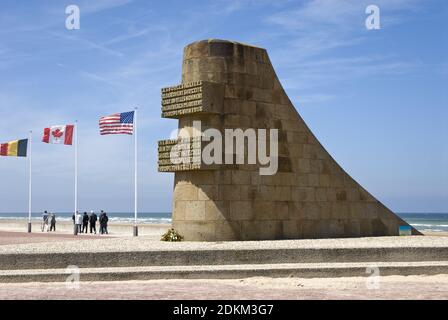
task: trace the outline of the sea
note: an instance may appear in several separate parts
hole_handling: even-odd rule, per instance
[[[152,223],[156,224],[163,223],[171,223],[171,212],[145,212],[141,213],[138,213],[138,223]],[[134,222],[134,213],[126,212],[107,212],[110,221],[115,222]],[[0,213],[0,220],[7,220],[11,219],[18,220],[28,220],[28,213]],[[63,213],[54,212],[58,221],[71,221],[73,213]],[[42,213],[32,213],[32,220],[42,220]],[[94,212],[98,215],[100,213]],[[90,214],[90,211],[87,212]]]
[[[424,232],[448,232],[448,213],[398,213],[396,214],[418,230]],[[160,223],[171,223],[171,212],[143,212],[138,214],[138,222],[143,224]],[[134,222],[134,213],[126,212],[108,212],[109,220],[116,222]],[[17,219],[28,220],[28,213],[0,213],[0,220]],[[55,213],[58,220],[64,221],[70,221],[72,218],[72,213]],[[32,213],[32,219],[35,220],[41,219],[42,213]]]
[[[418,230],[424,232],[448,232],[448,213],[397,213],[401,218]]]

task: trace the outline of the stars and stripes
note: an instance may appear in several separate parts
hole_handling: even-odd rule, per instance
[[[134,131],[134,111],[129,112],[119,113],[107,116],[101,117],[99,122],[100,130],[100,135],[117,134],[127,134],[132,135]]]

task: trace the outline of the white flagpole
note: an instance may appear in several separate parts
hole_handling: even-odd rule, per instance
[[[137,127],[137,108],[135,108],[134,115],[134,220],[135,218],[134,225],[134,230],[133,234],[134,236],[138,236],[137,214],[137,203],[138,187],[137,162],[138,162],[137,155],[138,157],[137,150],[138,135],[137,132],[138,132]]]
[[[29,141],[28,139],[29,147],[29,156],[28,154],[29,160],[29,194],[28,213],[28,233],[31,233],[32,226],[31,222],[32,202],[32,131],[30,131],[29,134]]]
[[[75,215],[78,210],[78,135],[77,131],[78,129],[77,125],[77,121],[76,119],[74,127],[75,145],[75,213],[74,211]]]

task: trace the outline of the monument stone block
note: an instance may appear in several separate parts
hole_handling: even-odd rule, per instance
[[[287,96],[277,76],[265,49],[226,40],[206,40],[193,43],[185,47],[182,68],[182,81],[180,85],[162,89],[162,117],[178,119],[180,131],[191,133],[195,131],[194,121],[201,121],[201,130],[213,129],[224,137],[227,129],[278,130],[277,140],[266,135],[267,146],[278,141],[277,171],[270,175],[260,175],[261,162],[248,163],[249,147],[245,144],[243,152],[245,163],[222,163],[204,164],[204,149],[215,140],[204,140],[202,135],[190,137],[180,135],[177,139],[158,141],[158,167],[160,172],[174,172],[173,215],[173,226],[186,240],[207,241],[289,239],[339,237],[390,236],[399,234],[399,227],[409,225],[370,194],[342,169],[315,137]],[[217,156],[228,155],[233,160],[237,159],[236,150],[215,149]],[[411,234],[421,234],[412,227]]]

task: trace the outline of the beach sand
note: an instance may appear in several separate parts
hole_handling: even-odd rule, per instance
[[[0,220],[0,245],[19,244],[25,243],[60,242],[95,239],[122,238],[133,238],[133,223],[109,222],[108,227],[109,235],[100,235],[98,231],[99,227],[97,223],[97,235],[88,233],[84,234],[73,235],[73,224],[69,221],[59,221],[56,226],[56,232],[41,232],[41,222],[37,220],[32,220],[32,233],[27,233],[27,220]],[[160,243],[160,237],[172,226],[169,224],[164,224],[148,223],[139,225],[139,239],[152,240],[156,243]],[[448,232],[426,232],[424,235],[434,237],[448,237]]]
[[[425,236],[437,236],[446,237],[448,236],[448,232],[423,232]]]
[[[56,232],[41,232],[41,221],[32,220],[32,234],[27,234],[27,221],[23,220],[6,220],[0,220],[0,245],[5,244],[39,242],[53,241],[57,238],[57,241],[64,241],[80,239],[114,237],[133,237],[133,223],[128,223],[108,222],[108,235],[99,235],[99,225],[97,222],[97,235],[91,234],[89,229],[88,232],[90,233],[73,236],[73,223],[70,221],[59,221],[56,225]],[[159,241],[161,236],[172,226],[169,224],[139,224],[139,235]]]
[[[62,240],[70,240],[77,239],[77,237],[71,237],[73,234],[73,223],[70,221],[58,221],[56,227],[57,232],[41,232],[41,224],[39,220],[32,220],[32,235],[36,242],[43,242],[39,240],[48,239],[42,234],[46,234],[53,239],[52,235],[59,235],[55,238]],[[0,232],[3,231],[13,232],[18,233],[15,235],[17,243],[22,243],[20,239],[21,237],[27,237],[27,220],[10,220],[6,219],[4,220],[0,220]],[[144,224],[139,224],[139,235],[152,238],[155,240],[159,240],[162,234],[166,232],[171,226],[171,224],[153,223],[146,223]],[[122,237],[133,236],[133,224],[131,223],[115,222],[111,221],[108,224],[109,237]],[[439,236],[446,237],[448,236],[448,232],[424,232],[425,235],[430,236]],[[89,233],[87,234],[79,234],[78,239],[79,237],[94,236]],[[97,222],[97,236],[99,232],[99,225]],[[24,240],[25,243],[30,241]],[[37,236],[37,234],[41,234],[41,236]]]

